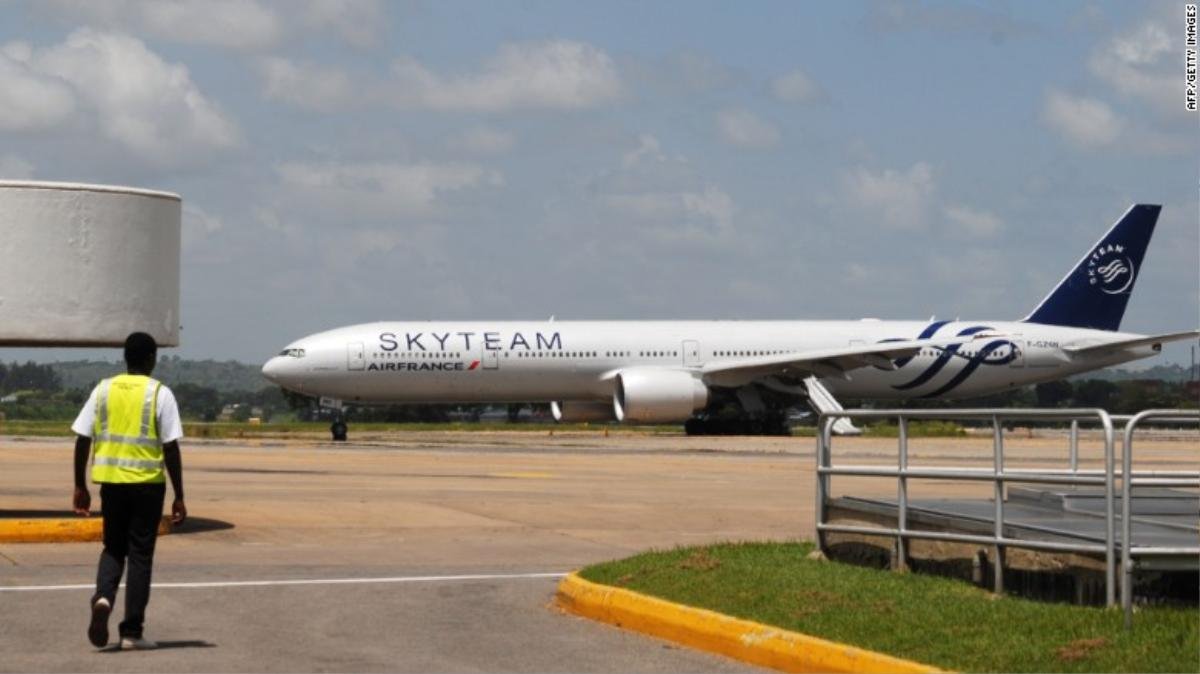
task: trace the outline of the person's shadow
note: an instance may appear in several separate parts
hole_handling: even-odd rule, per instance
[[[227,530],[235,528],[234,523],[209,518],[189,516],[182,525],[172,525],[171,534],[188,534]],[[72,511],[53,509],[38,510],[34,509],[0,509],[0,519],[74,519],[79,518]],[[103,515],[98,511],[93,511],[90,516],[99,520]]]
[[[165,641],[157,641],[157,648],[152,650],[165,650],[189,648],[215,648],[216,644],[203,640],[167,640]],[[122,653],[119,641],[114,643],[110,644],[99,650],[99,652],[106,653]]]

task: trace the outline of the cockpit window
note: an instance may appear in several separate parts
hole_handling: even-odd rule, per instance
[[[289,348],[281,351],[279,355],[288,357],[301,358],[305,356],[305,350],[301,348]]]

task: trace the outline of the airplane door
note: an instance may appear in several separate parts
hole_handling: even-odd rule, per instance
[[[700,361],[699,342],[695,340],[684,340],[682,343],[683,365],[686,367],[697,367],[701,364]]]
[[[347,357],[348,361],[347,369],[352,371],[365,369],[365,354],[364,345],[362,342],[348,343]]]
[[[1009,364],[1011,368],[1021,368],[1025,366],[1025,355],[1024,342],[1019,339],[1012,339],[1012,352],[1013,358]]]
[[[499,350],[485,348],[487,347],[481,344],[481,361],[483,369],[488,370],[494,370],[499,368],[499,358],[500,354]]]

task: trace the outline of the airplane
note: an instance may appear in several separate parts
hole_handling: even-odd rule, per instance
[[[322,399],[322,405],[408,403],[549,403],[556,421],[685,422],[688,433],[705,433],[713,423],[705,411],[733,401],[751,417],[778,421],[799,401],[822,413],[843,409],[838,399],[964,398],[986,395],[1153,356],[1168,342],[1198,338],[1200,330],[1146,336],[1118,330],[1160,212],[1160,205],[1135,204],[1117,221],[1027,316],[1019,320],[963,320],[625,321],[528,321],[375,322],[334,329],[295,340],[261,368],[265,377],[283,388]],[[858,431],[843,418],[833,428],[841,434]],[[345,425],[338,419],[333,428],[335,439],[345,439]]]

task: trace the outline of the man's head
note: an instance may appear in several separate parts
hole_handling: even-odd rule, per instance
[[[126,338],[124,346],[124,357],[128,372],[149,375],[153,370],[156,363],[157,344],[151,335],[141,332],[134,332]]]

